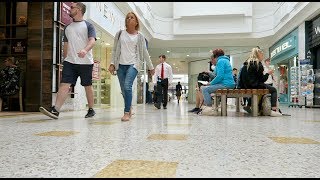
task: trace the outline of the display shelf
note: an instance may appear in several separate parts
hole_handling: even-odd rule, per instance
[[[304,59],[299,61],[300,74],[299,79],[300,77],[300,92],[299,94],[301,99],[305,99],[305,101],[303,103],[304,106],[312,106],[314,105],[313,101],[314,97],[314,77],[313,64],[312,66],[309,59]]]
[[[290,68],[290,90],[289,107],[292,106],[298,106],[299,104],[299,67],[297,66],[295,66]]]

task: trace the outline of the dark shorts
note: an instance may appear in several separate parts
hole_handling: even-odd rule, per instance
[[[73,64],[69,62],[65,61],[63,63],[62,78],[61,83],[68,83],[74,85],[76,84],[77,80],[78,77],[80,76],[82,86],[91,86],[92,84],[92,76],[93,64]]]

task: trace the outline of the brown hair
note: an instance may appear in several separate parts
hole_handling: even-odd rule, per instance
[[[81,10],[82,14],[83,14],[83,16],[86,11],[86,5],[84,3],[80,2],[75,2],[77,7]]]
[[[159,58],[162,57],[164,59],[166,59],[166,56],[164,55],[160,55]]]
[[[133,14],[137,22],[137,24],[135,28],[135,30],[139,30],[140,28],[140,24],[138,19],[135,13],[131,11],[132,12],[127,13],[125,20],[125,25],[127,29],[127,19],[129,14]]]
[[[213,57],[216,58],[218,58],[220,56],[224,56],[224,51],[220,48],[214,50],[213,50],[212,54],[213,52]]]

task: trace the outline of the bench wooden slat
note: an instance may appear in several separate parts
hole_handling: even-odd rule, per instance
[[[215,102],[214,104],[216,110],[217,108],[217,102],[216,97],[220,96],[221,98],[221,114],[222,116],[226,116],[227,114],[227,105],[226,107],[227,102],[227,98],[236,98],[236,101],[240,101],[239,100],[239,98],[244,97],[251,97],[252,99],[252,111],[253,111],[252,115],[254,116],[258,116],[258,96],[260,95],[269,94],[269,90],[267,89],[218,89],[215,93],[211,93],[211,95]],[[237,107],[236,108],[237,112],[241,111],[239,109],[240,103],[238,102],[236,104]]]

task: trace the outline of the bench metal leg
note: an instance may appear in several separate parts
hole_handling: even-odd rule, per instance
[[[1,97],[0,100],[0,113],[2,110],[2,102],[3,102]]]
[[[236,97],[236,112],[240,112],[240,98],[238,97]]]
[[[258,95],[253,95],[252,98],[252,107],[251,105],[252,109],[252,114],[254,117],[258,116]]]
[[[216,111],[218,110],[218,95],[217,97],[215,94],[214,99],[213,109]]]
[[[226,95],[222,95],[221,98],[221,110],[222,116],[227,116],[227,99]]]

